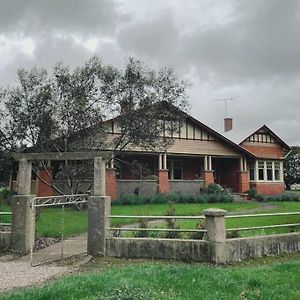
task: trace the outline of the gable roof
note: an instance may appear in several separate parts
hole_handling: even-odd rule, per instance
[[[216,131],[206,125],[185,112],[181,112],[186,116],[186,118],[199,126],[203,128],[208,132],[214,135],[219,138],[219,139],[233,148],[237,151],[244,154],[245,155],[252,158],[255,158],[256,156],[239,145],[230,140]]]
[[[271,130],[267,125],[263,125],[254,132],[248,136],[241,142],[238,144],[241,145],[248,139],[253,135],[260,132],[260,131],[264,131],[268,133],[282,146],[288,150],[291,150],[290,146],[288,145]]]

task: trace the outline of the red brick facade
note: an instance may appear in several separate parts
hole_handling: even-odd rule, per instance
[[[281,147],[278,145],[264,146],[263,144],[259,145],[256,145],[242,144],[243,149],[244,148],[255,155],[259,157],[274,158],[279,158],[283,156],[283,152]]]
[[[208,171],[203,171],[203,179],[206,186],[210,184],[213,184],[214,182],[214,171],[210,170]]]
[[[157,171],[158,181],[158,192],[161,193],[168,193],[169,191],[169,185],[168,170],[166,169],[162,169]]]
[[[250,189],[249,176],[249,172],[247,171],[240,171],[238,174],[238,191],[239,193],[243,193],[249,190]]]
[[[285,189],[284,184],[283,182],[275,183],[262,182],[262,183],[255,182],[251,182],[250,185],[251,188],[255,188],[256,190],[259,194],[270,195],[278,194],[283,193]]]
[[[46,169],[40,169],[38,172],[38,174],[36,184],[36,193],[38,197],[51,196],[55,195],[54,194],[53,188],[50,186],[48,185],[51,185],[52,177],[53,176],[52,169],[44,170]],[[39,179],[40,177],[41,179],[41,180]]]
[[[117,195],[116,196],[117,187],[116,182],[116,178],[115,169],[113,168],[106,170],[106,195],[111,197],[111,199],[112,201],[116,199]]]

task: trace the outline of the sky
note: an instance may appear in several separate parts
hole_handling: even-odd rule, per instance
[[[187,90],[191,109],[190,114],[223,135],[224,102],[214,100],[232,98],[228,103],[228,117],[232,117],[234,129],[230,132],[229,137],[236,142],[240,142],[258,128],[265,124],[290,145],[300,145],[300,1],[294,0],[117,0],[0,0],[0,86],[17,85],[17,69],[22,68],[45,68],[49,70],[58,62],[73,66],[80,65],[95,55],[100,56],[105,64],[111,64],[117,67],[124,67],[128,56],[134,56],[155,69],[166,66],[174,68],[180,78],[191,81],[191,87]]]

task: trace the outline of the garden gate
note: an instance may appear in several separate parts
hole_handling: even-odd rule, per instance
[[[36,232],[41,231],[43,236],[35,236],[33,233],[32,238],[36,240],[31,242],[31,266],[35,266],[59,260],[88,252],[87,251],[87,234],[74,235],[74,227],[79,227],[84,228],[85,225],[81,222],[87,222],[87,210],[82,207],[87,206],[88,194],[75,194],[73,195],[68,195],[45,197],[35,197],[32,201],[32,207],[36,211],[32,215],[33,229],[36,224]],[[78,210],[78,208],[82,209],[78,212],[78,216],[73,210]],[[74,216],[78,221],[74,220]]]

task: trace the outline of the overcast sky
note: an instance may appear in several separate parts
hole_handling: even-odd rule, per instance
[[[237,142],[265,123],[290,145],[300,145],[300,0],[117,0],[0,0],[0,86],[16,84],[16,72],[18,68],[45,67],[50,70],[53,65],[59,61],[72,66],[81,64],[93,55],[101,57],[105,63],[120,67],[124,66],[127,56],[133,56],[141,59],[154,68],[171,65],[182,78],[191,80],[192,86],[188,91],[193,116],[223,134],[224,104],[213,99],[235,98],[228,105],[228,115],[234,118],[234,129],[230,136]]]

